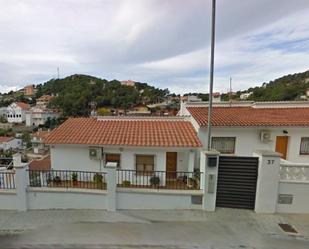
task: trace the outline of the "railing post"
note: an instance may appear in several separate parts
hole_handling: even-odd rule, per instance
[[[116,196],[117,178],[117,173],[116,171],[117,163],[109,162],[107,162],[105,168],[106,166],[107,176],[107,210],[110,211],[115,211],[116,209]]]
[[[256,191],[255,208],[255,212],[260,213],[275,213],[277,205],[278,193],[280,173],[280,158],[281,154],[276,152],[263,150],[265,151],[257,151],[252,155],[260,157],[259,158],[258,175]]]
[[[215,211],[216,205],[217,183],[218,174],[219,156],[220,153],[216,151],[202,151],[201,154],[200,160],[201,182],[201,188],[203,191],[203,201],[202,208],[207,211]]]
[[[26,191],[27,183],[26,174],[26,170],[27,164],[21,162],[21,153],[17,153],[13,155],[13,164],[15,171],[15,178],[16,192],[18,201],[18,205],[17,210],[20,211],[27,211],[27,195]]]

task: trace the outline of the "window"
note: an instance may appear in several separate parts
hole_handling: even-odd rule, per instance
[[[309,137],[303,137],[301,138],[300,149],[300,155],[309,155]]]
[[[142,171],[153,172],[154,170],[154,155],[136,155],[136,170],[138,171]]]
[[[235,152],[235,142],[236,138],[234,137],[212,137],[212,148],[218,151],[223,154],[234,154]]]
[[[116,162],[117,164],[117,168],[120,168],[120,154],[116,154],[108,153],[109,154],[105,154],[105,160],[106,164],[108,162]]]

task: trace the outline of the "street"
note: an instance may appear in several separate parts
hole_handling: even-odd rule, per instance
[[[230,249],[241,248],[254,249],[285,248],[302,249],[309,248],[309,215],[263,215],[248,211],[228,209],[221,209],[214,213],[210,213],[197,210],[193,211],[183,211],[125,210],[112,213],[104,211],[92,210],[60,210],[30,211],[22,213],[7,211],[0,211],[0,223],[1,227],[0,248],[113,248],[146,248],[150,249],[161,248],[183,248]],[[279,227],[278,223],[289,223],[297,230],[297,234],[291,235],[285,232]]]

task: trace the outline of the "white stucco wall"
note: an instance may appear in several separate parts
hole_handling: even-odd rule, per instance
[[[279,194],[284,194],[293,195],[293,200],[292,204],[277,204],[277,212],[282,213],[309,213],[309,183],[302,183],[284,182],[280,182],[279,185]]]
[[[104,153],[116,153],[121,154],[121,162],[120,169],[129,169],[134,170],[136,166],[135,161],[135,154],[154,155],[155,157],[155,170],[160,171],[165,171],[166,167],[166,151],[177,152],[177,170],[182,171],[188,171],[188,161],[190,149],[172,148],[149,148],[127,147],[104,147]],[[51,145],[51,167],[54,169],[81,170],[82,171],[100,171],[100,160],[91,160],[89,157],[89,146],[69,145]],[[101,160],[101,167],[104,172],[104,160]]]
[[[85,190],[63,190],[55,189],[54,191],[50,189],[46,191],[40,191],[40,188],[35,190],[29,190],[27,194],[27,201],[29,209],[106,209],[107,201],[107,197],[106,192],[102,191],[98,192],[90,190],[89,191]]]
[[[17,210],[18,208],[18,204],[19,202],[17,197],[16,192],[15,190],[1,190],[0,188],[0,210]]]
[[[282,136],[287,135],[289,138],[288,145],[287,160],[294,162],[309,162],[309,155],[299,155],[301,137],[309,137],[309,128],[288,128],[284,127],[280,128],[271,128],[263,127],[247,128],[243,127],[239,128],[220,128],[212,127],[212,137],[236,137],[235,154],[239,156],[251,156],[254,151],[259,150],[270,150],[275,151],[276,141],[276,136]],[[271,131],[272,141],[268,143],[263,143],[260,139],[260,135],[261,131]],[[198,135],[200,139],[204,146],[206,146],[206,139],[207,135],[206,126],[199,129]],[[287,131],[289,133],[284,135],[283,130]]]
[[[25,121],[26,119],[25,110],[22,109],[14,103],[11,104],[11,105],[7,107],[7,121],[10,123],[21,123]],[[15,118],[14,116],[15,114]],[[20,118],[19,116],[20,114]]]
[[[0,149],[5,150],[20,148],[22,147],[22,141],[21,139],[17,139],[15,138],[7,142],[4,142],[0,143]]]

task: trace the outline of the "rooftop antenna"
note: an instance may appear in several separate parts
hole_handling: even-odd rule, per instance
[[[210,76],[209,95],[209,99],[208,118],[207,137],[207,150],[209,151],[211,148],[211,125],[212,105],[213,86],[214,72],[214,60],[215,40],[215,22],[216,4],[216,0],[212,0],[212,16],[211,35],[211,49],[210,68]]]

